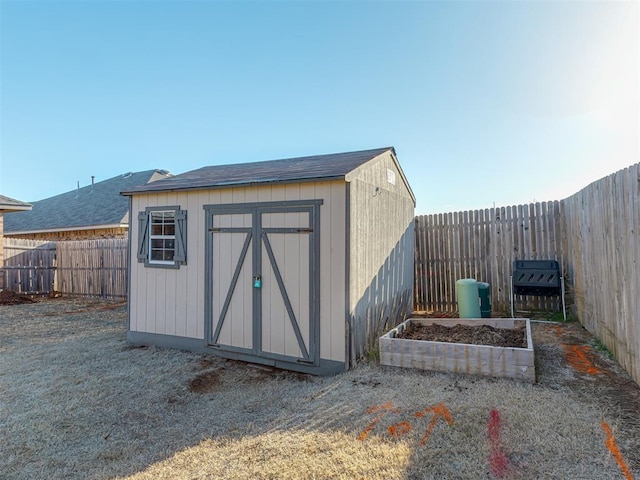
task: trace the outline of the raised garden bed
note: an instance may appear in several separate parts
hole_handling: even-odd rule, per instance
[[[529,319],[493,318],[471,319],[413,318],[407,320],[390,331],[379,339],[381,365],[393,366],[454,373],[460,373],[513,378],[535,382],[534,352]],[[454,343],[447,341],[437,341],[400,338],[405,331],[434,324],[449,327],[464,325],[475,327],[486,325],[498,329],[523,329],[525,337],[522,347],[507,347],[466,343]]]

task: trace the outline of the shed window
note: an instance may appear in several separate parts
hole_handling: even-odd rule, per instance
[[[186,264],[186,211],[182,211],[177,207],[150,207],[144,212],[139,212],[138,262],[143,262],[148,266],[162,266],[177,267],[181,264]]]
[[[157,212],[151,212],[150,224],[149,263],[168,263],[172,264],[174,262],[175,246],[175,211],[159,211]]]

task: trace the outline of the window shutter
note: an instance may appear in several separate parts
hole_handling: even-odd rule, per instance
[[[137,256],[138,262],[144,262],[147,260],[148,250],[147,246],[148,244],[149,220],[148,212],[138,212],[138,235]]]
[[[175,217],[176,225],[176,230],[174,262],[181,264],[186,264],[187,262],[186,252],[187,236],[186,221],[187,211],[183,210],[178,210]]]

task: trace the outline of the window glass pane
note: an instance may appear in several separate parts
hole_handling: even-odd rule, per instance
[[[158,250],[152,249],[151,252],[150,259],[158,261],[159,260],[163,260],[163,250]]]
[[[173,262],[175,254],[175,211],[152,211],[151,214],[149,253],[149,260],[161,262]]]

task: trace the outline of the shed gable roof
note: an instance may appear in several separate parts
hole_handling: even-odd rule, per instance
[[[385,147],[376,149],[275,160],[247,163],[209,166],[160,180],[152,184],[140,185],[122,192],[123,195],[148,192],[201,189],[214,187],[237,186],[276,183],[286,183],[304,181],[338,179],[343,179],[350,172],[365,163],[388,151],[394,151],[393,147]]]
[[[128,199],[121,196],[120,191],[148,182],[152,182],[162,178],[166,178],[169,173],[163,170],[150,170],[140,172],[128,173],[52,197],[34,202],[32,210],[27,212],[4,214],[4,229],[5,233],[52,231],[94,226],[124,224],[128,222],[128,214],[129,204]]]

